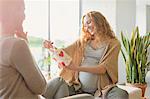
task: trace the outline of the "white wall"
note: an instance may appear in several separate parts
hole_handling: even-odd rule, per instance
[[[95,1],[91,0],[82,0],[82,7],[81,11],[82,15],[88,12],[89,11],[95,10],[101,12],[106,18],[112,27],[115,33],[116,30],[116,13],[115,15],[116,11],[116,0],[93,0]]]
[[[139,28],[140,34],[143,35],[146,33],[146,0],[136,0],[136,26],[140,27]]]
[[[146,24],[146,31],[147,33],[150,32],[150,5],[147,5],[146,8],[146,21],[147,19]]]
[[[128,35],[130,38],[130,34],[135,26],[135,23],[136,19],[135,21],[136,15],[136,0],[117,0],[116,15],[116,20],[117,32],[120,36],[120,32],[122,31],[127,33],[127,37]]]
[[[150,0],[146,0],[147,5],[150,5]]]
[[[78,37],[79,35],[78,33],[79,29],[78,25],[79,27],[79,20],[78,22],[79,18],[79,0],[50,0],[50,30],[51,34],[50,36],[52,41],[56,41],[58,40],[65,41],[66,43],[66,45],[68,45],[75,41]]]
[[[136,15],[136,0],[117,0],[116,3],[116,27],[117,35],[119,39],[120,40],[121,40],[120,36],[120,32],[122,31],[127,34],[124,34],[129,37],[130,37],[132,30],[135,26],[136,19],[135,21]],[[123,83],[126,82],[126,74],[125,63],[121,54],[120,52],[119,59],[119,83]]]
[[[146,32],[150,32],[150,0],[147,0],[146,2],[146,6],[148,6],[147,10],[146,8],[147,12],[146,18],[147,17],[146,19],[147,21],[146,20],[147,25],[147,29]]]

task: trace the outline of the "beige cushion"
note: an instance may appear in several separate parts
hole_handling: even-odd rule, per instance
[[[148,71],[146,75],[145,81],[146,79],[147,87],[145,93],[145,97],[147,97],[147,99],[150,99],[150,71]]]
[[[142,95],[142,90],[139,88],[129,86],[121,85],[117,85],[118,87],[122,89],[127,91],[129,95],[129,99],[141,99]]]

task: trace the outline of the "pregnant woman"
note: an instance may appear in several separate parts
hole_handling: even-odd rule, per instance
[[[77,41],[71,45],[63,49],[68,55],[72,57],[72,62],[67,66],[62,66],[63,68],[60,73],[60,77],[58,78],[52,79],[54,80],[58,79],[62,79],[64,81],[60,82],[55,82],[51,81],[51,83],[49,83],[49,86],[54,83],[63,83],[58,87],[59,86],[54,87],[57,89],[55,93],[50,96],[55,99],[62,97],[84,93],[88,93],[96,97],[101,96],[99,97],[103,97],[107,99],[128,99],[128,94],[123,90],[118,88],[115,84],[117,83],[118,79],[118,55],[120,51],[120,43],[116,37],[105,17],[99,12],[95,11],[91,11],[84,15],[82,21],[82,30],[80,38]],[[53,46],[51,42],[52,41],[45,41],[43,45],[47,48],[52,48]],[[80,98],[80,95],[76,97]],[[48,93],[47,92],[45,95],[47,94],[48,97]]]

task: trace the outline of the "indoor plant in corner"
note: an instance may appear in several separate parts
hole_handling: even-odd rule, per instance
[[[126,65],[126,73],[127,83],[132,84],[130,85],[136,86],[142,89],[142,95],[143,97],[145,92],[146,86],[146,84],[145,79],[147,66],[150,64],[150,62],[147,61],[148,59],[147,53],[148,55],[147,49],[150,44],[150,33],[148,33],[144,36],[140,36],[138,27],[136,27],[136,29],[132,31],[131,39],[129,39],[123,35],[123,32],[121,32],[121,38],[122,44],[124,48],[125,49],[121,49],[122,54]]]

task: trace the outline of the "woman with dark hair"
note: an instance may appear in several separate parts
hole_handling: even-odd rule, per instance
[[[117,83],[118,79],[118,57],[120,50],[120,43],[118,39],[116,37],[105,17],[99,12],[97,11],[91,11],[84,15],[82,19],[82,30],[80,38],[74,43],[66,48],[63,49],[66,53],[72,57],[72,61],[69,66],[60,66],[64,68],[60,71],[60,79],[64,80],[63,84],[58,87],[56,85],[57,91],[51,96],[55,99],[66,96],[73,95],[81,93],[88,93],[95,96],[99,96],[103,97],[107,99],[125,99],[129,98],[127,92],[119,88],[115,85]],[[43,45],[47,48],[53,48],[51,41],[45,41]],[[63,89],[68,90],[68,93],[64,94],[60,94],[65,90]],[[59,83],[61,82],[53,82],[53,83],[49,83],[48,87],[49,86],[54,83]],[[48,96],[48,92],[44,94]],[[81,97],[76,96],[79,98]]]

